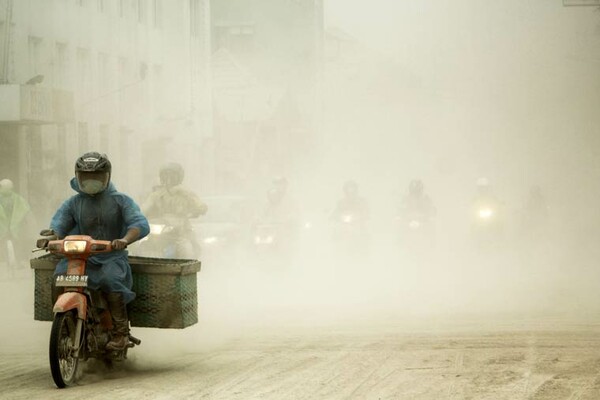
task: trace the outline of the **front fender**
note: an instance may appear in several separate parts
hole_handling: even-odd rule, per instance
[[[87,313],[87,298],[84,294],[77,292],[67,292],[59,296],[53,308],[53,313],[60,313],[72,310],[74,309],[77,310],[78,318],[86,321]]]

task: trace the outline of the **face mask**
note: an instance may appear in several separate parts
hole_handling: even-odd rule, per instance
[[[80,188],[84,193],[92,195],[96,194],[104,190],[105,189],[104,184],[103,182],[98,180],[89,179],[79,183]]]

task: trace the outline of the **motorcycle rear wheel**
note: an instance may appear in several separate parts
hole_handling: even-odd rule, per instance
[[[77,317],[72,311],[62,313],[57,313],[54,319],[51,331],[49,349],[49,358],[51,371],[54,382],[58,388],[63,388],[73,385],[76,382],[79,360],[75,355],[74,345],[76,341],[76,335]]]

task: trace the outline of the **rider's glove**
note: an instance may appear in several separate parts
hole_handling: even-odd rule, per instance
[[[122,250],[126,248],[128,244],[127,240],[123,239],[114,239],[111,244],[113,249],[116,250]]]

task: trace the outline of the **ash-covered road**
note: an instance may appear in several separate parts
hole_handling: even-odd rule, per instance
[[[145,342],[133,351],[129,360],[117,370],[108,373],[100,366],[86,366],[80,385],[63,390],[55,389],[50,375],[45,348],[41,346],[19,351],[5,351],[0,360],[0,397],[8,399],[54,399],[73,398],[106,399],[424,399],[600,399],[600,329],[596,326],[572,326],[564,330],[552,330],[551,323],[534,330],[524,330],[518,323],[514,330],[507,326],[501,327],[500,332],[478,331],[472,326],[451,329],[447,332],[407,332],[401,328],[388,327],[375,330],[350,329],[333,331],[323,328],[293,332],[269,333],[265,331],[239,339],[232,339],[204,350],[192,349],[186,353],[184,344],[168,339],[169,332],[136,331]],[[40,330],[49,328],[49,324],[40,323]],[[188,334],[184,340],[193,340],[193,336]]]
[[[47,357],[50,322],[32,321],[32,281],[25,275],[20,280],[0,281],[0,310],[3,320],[0,332],[0,399],[60,399],[69,398],[106,399],[388,399],[600,399],[600,325],[594,315],[541,317],[537,314],[472,316],[463,318],[445,316],[377,317],[370,321],[367,308],[356,314],[364,319],[350,319],[326,309],[318,316],[318,307],[309,304],[304,310],[284,304],[280,317],[275,314],[271,298],[251,308],[244,302],[234,303],[221,292],[204,287],[201,298],[201,322],[184,330],[133,329],[134,334],[142,340],[142,345],[131,351],[129,360],[110,373],[97,365],[84,365],[82,378],[77,386],[62,390],[56,389],[51,377]],[[251,299],[251,293],[240,294],[240,287],[231,287],[236,298]],[[299,314],[308,317],[298,322]],[[235,319],[227,316],[235,311]]]

